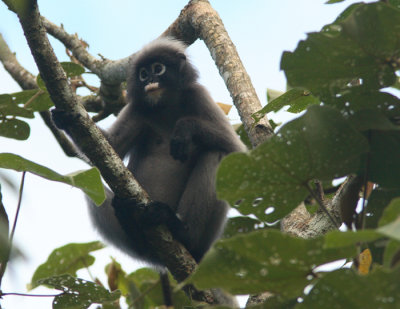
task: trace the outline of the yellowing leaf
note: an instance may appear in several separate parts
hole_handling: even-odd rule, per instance
[[[371,251],[368,249],[366,249],[362,252],[361,252],[358,258],[359,262],[358,270],[360,274],[365,275],[369,273],[369,270],[372,263],[372,258]]]
[[[232,105],[226,104],[220,102],[216,102],[216,103],[223,111],[226,115],[228,114],[232,107]]]

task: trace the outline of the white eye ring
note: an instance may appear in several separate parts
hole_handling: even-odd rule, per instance
[[[160,75],[164,74],[166,70],[166,66],[165,65],[161,63],[156,62],[154,63],[153,63],[151,67],[152,69],[152,73],[156,75]]]
[[[145,68],[141,68],[139,71],[139,78],[141,82],[142,80],[142,82],[147,80],[148,78],[148,73],[146,69]]]

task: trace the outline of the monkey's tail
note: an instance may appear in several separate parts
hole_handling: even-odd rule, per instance
[[[159,272],[160,276],[160,280],[163,294],[164,302],[164,303],[167,308],[172,307],[173,307],[172,294],[172,292],[169,277],[168,279],[168,274],[166,270],[163,270]]]

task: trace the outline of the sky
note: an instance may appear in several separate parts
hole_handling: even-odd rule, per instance
[[[250,77],[262,104],[266,105],[266,88],[285,91],[286,83],[284,75],[279,68],[282,51],[293,51],[300,40],[305,39],[307,33],[320,30],[324,25],[333,21],[352,1],[327,6],[322,0],[209,0],[212,5],[220,15]],[[101,55],[109,59],[116,60],[128,56],[159,35],[174,21],[188,1],[184,0],[116,0],[112,1],[100,0],[38,0],[41,14],[58,25],[62,24],[68,33],[76,33],[89,44],[89,52],[94,55]],[[15,235],[15,244],[23,250],[25,256],[10,263],[2,285],[3,292],[17,292],[24,293],[36,267],[45,261],[53,249],[74,242],[87,242],[99,239],[89,220],[81,191],[63,184],[48,181],[27,173],[21,211]],[[64,174],[89,168],[77,159],[67,158],[41,119],[28,120],[31,127],[31,137],[26,141],[17,141],[0,137],[0,151],[14,153]],[[232,101],[207,49],[202,41],[198,41],[188,49],[189,57],[200,72],[200,82],[207,87],[215,101],[232,105]],[[0,32],[21,64],[34,74],[38,72],[15,14],[0,1]],[[97,261],[91,272],[104,281],[104,267],[113,255],[121,263],[126,271],[132,271],[140,265],[119,251],[108,247],[95,253]],[[1,302],[2,308],[51,308],[51,298],[42,298],[7,296]],[[17,197],[8,186],[2,185],[2,191],[4,204],[12,223],[17,203]],[[20,91],[18,86],[0,64],[0,94]],[[51,38],[51,42],[60,61],[69,61],[62,44]],[[289,119],[285,113],[270,116],[277,122]],[[233,123],[238,123],[240,119],[234,109],[228,116]],[[21,177],[20,173],[5,171],[18,184]],[[108,119],[98,124],[106,129],[114,119]],[[36,288],[32,293],[50,293],[46,288]],[[98,86],[96,79],[86,74],[85,79]],[[79,271],[78,276],[89,279],[87,271]]]

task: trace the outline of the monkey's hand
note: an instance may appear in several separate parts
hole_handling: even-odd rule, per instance
[[[189,123],[181,120],[182,121],[178,121],[174,129],[170,142],[170,153],[173,158],[182,162],[184,162],[189,159],[191,152],[193,152],[193,135]]]
[[[142,216],[143,223],[149,226],[155,226],[165,224],[173,235],[173,237],[187,247],[189,243],[188,235],[189,235],[187,226],[182,221],[171,208],[171,207],[164,203],[156,201],[153,201],[145,207],[145,210]]]
[[[67,111],[55,108],[55,109],[51,109],[52,119],[54,123],[60,130],[64,130],[68,132],[69,127],[76,121],[77,117],[71,113]]]

